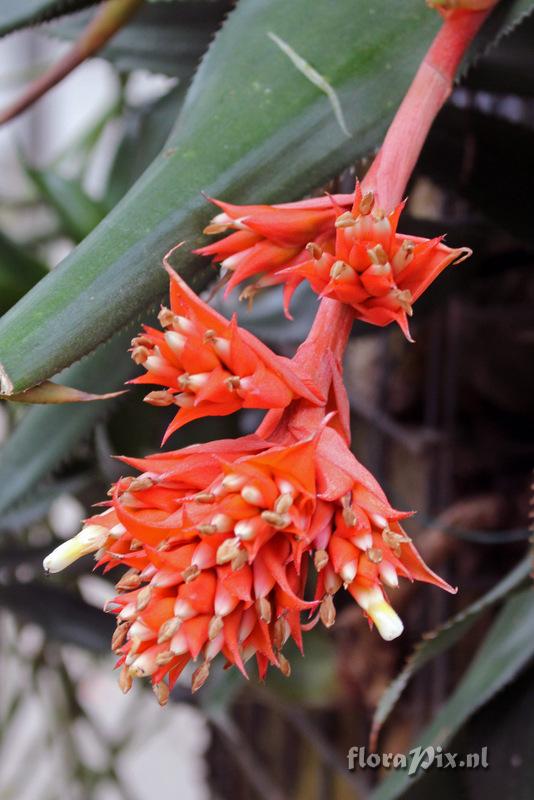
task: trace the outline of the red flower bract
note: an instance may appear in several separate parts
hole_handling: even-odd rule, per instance
[[[245,299],[252,299],[258,290],[267,286],[285,282],[287,278],[277,273],[283,268],[308,260],[309,256],[305,248],[309,242],[316,242],[324,249],[333,251],[335,240],[335,221],[337,208],[349,209],[353,202],[353,195],[334,195],[273,206],[265,205],[239,206],[212,199],[222,210],[203,231],[208,234],[222,233],[227,230],[235,230],[231,235],[194,252],[201,255],[210,256],[227,271],[228,277],[225,294],[249,278],[259,276],[258,280],[247,286],[240,296]],[[287,293],[289,297],[303,278],[296,274],[289,283]]]
[[[308,279],[313,289],[321,296],[332,297],[351,306],[357,318],[382,327],[395,320],[409,339],[408,317],[412,315],[412,305],[425,290],[448,265],[462,261],[472,253],[468,248],[451,249],[442,244],[442,237],[427,239],[407,236],[397,233],[398,221],[404,205],[400,204],[389,214],[377,207],[373,191],[362,195],[361,188],[357,184],[352,210],[347,212],[339,208],[335,223],[336,231],[335,249],[333,253],[325,251],[315,244],[308,247],[311,259],[285,271],[289,278],[295,273]]]
[[[304,278],[317,294],[334,298],[353,307],[355,318],[380,326],[396,321],[409,339],[408,317],[412,315],[412,305],[425,290],[448,265],[464,260],[472,252],[467,248],[452,249],[444,245],[441,237],[430,239],[409,237],[396,232],[403,203],[388,213],[378,207],[374,192],[363,194],[358,183],[347,211],[347,195],[322,198],[323,207],[319,210],[312,207],[289,210],[266,206],[235,207],[217,202],[226,211],[214,220],[224,217],[226,226],[241,225],[243,230],[196,252],[214,256],[221,266],[232,271],[227,290],[255,274],[266,271],[269,275],[252,286],[252,294],[264,285],[284,282],[286,313],[293,291]],[[224,228],[222,222],[208,227],[207,232],[218,232]],[[247,237],[256,236],[256,243],[251,246]],[[232,250],[232,255],[226,258],[225,246]],[[263,257],[259,261],[255,254],[261,252]],[[288,246],[293,238],[293,250]],[[331,206],[330,210],[324,207],[328,202]],[[273,246],[278,256],[273,257]]]
[[[256,436],[195,446],[178,451],[125,461],[143,472],[138,478],[121,479],[113,488],[109,510],[90,519],[81,533],[55,550],[44,563],[49,572],[61,569],[80,555],[93,551],[106,570],[121,564],[130,568],[117,584],[119,594],[108,604],[118,617],[112,648],[118,653],[122,688],[127,691],[134,677],[150,677],[160,702],[164,703],[177,678],[190,660],[202,659],[191,680],[194,691],[207,679],[211,662],[219,652],[246,675],[246,662],[254,656],[261,679],[270,664],[288,675],[291,668],[282,650],[290,636],[302,650],[302,631],[319,621],[330,627],[336,617],[332,596],[344,585],[383,637],[390,640],[402,632],[402,624],[390,605],[384,588],[397,586],[398,576],[430,582],[450,590],[422,561],[399,523],[407,514],[393,510],[372,475],[353,457],[340,433],[325,424],[317,434],[287,447],[272,445]],[[309,571],[314,573],[315,594],[307,600],[304,596]]]
[[[269,409],[286,407],[295,397],[302,397],[317,403],[320,399],[306,378],[299,376],[298,368],[287,359],[276,355],[253,335],[238,326],[235,317],[229,321],[205,304],[172,269],[169,268],[171,309],[163,308],[158,316],[164,331],[145,326],[142,334],[132,340],[132,359],[146,368],[146,373],[130,382],[137,384],[157,384],[165,389],[151,392],[145,398],[146,402],[159,406],[177,405],[179,410],[165,433],[164,441],[175,431],[189,421],[206,416],[230,414],[241,408]]]

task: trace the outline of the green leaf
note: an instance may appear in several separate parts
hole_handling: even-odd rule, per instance
[[[414,747],[444,746],[468,718],[505,686],[521,671],[534,655],[534,590],[530,587],[509,598],[479,649],[467,672],[446,703],[423,732]],[[402,795],[424,772],[420,770],[410,777],[407,770],[398,770],[386,780],[370,795],[370,800],[394,800]]]
[[[147,0],[147,2],[152,3],[182,3],[187,1],[185,0]],[[208,3],[213,3],[214,0],[195,0],[195,2],[199,3],[203,2]]]
[[[227,0],[218,0],[209,3],[190,0],[177,3],[146,6],[139,11],[106,46],[99,51],[99,56],[111,60],[121,72],[141,68],[186,80],[190,78],[215,31],[220,25],[224,16],[233,5]],[[76,41],[89,22],[93,11],[89,11],[60,22],[49,28],[47,32],[60,38]]]
[[[97,3],[100,0],[2,0],[0,7],[0,36],[27,26],[32,25],[67,14]]]
[[[109,401],[66,406],[46,406],[31,408],[25,415],[0,449],[0,513],[4,512],[23,497],[38,481],[46,476],[71,453],[76,444],[90,433],[97,421],[106,416],[117,401]],[[90,391],[119,389],[132,372],[132,365],[126,353],[133,330],[127,330],[116,336],[112,341],[101,347],[94,353],[62,374],[61,379]]]
[[[476,41],[469,54],[465,59],[460,70],[463,75],[472,61],[482,54],[486,53],[499,45],[503,37],[507,36],[515,30],[534,11],[534,0],[510,0],[506,2],[500,2],[485,22]]]
[[[55,210],[64,232],[76,242],[81,241],[95,228],[105,215],[103,207],[87,195],[78,181],[65,178],[50,170],[39,170],[26,165],[26,172],[38,190],[42,198]]]
[[[464,771],[463,782],[467,791],[458,796],[475,800],[484,800],[491,797],[518,800],[531,800],[534,775],[533,745],[534,741],[534,717],[532,710],[534,703],[534,670],[531,666],[481,710],[460,732],[454,741],[454,750],[478,753],[483,746],[488,748],[490,769]]]
[[[532,14],[507,37],[476,63],[475,68],[469,71],[466,77],[466,85],[473,90],[532,97],[534,93],[534,55],[532,44],[534,33],[534,18]]]
[[[409,658],[404,668],[392,682],[383,694],[375,711],[372,726],[371,738],[375,743],[379,732],[410,680],[422,667],[455,644],[472,626],[484,611],[516,589],[527,577],[531,569],[531,561],[529,556],[522,561],[502,580],[481,598],[457,614],[437,629],[426,634]]]
[[[371,6],[362,0],[316,0],[311,7],[307,0],[271,0],[242,0],[217,36],[193,82],[180,116],[180,123],[164,151],[108,217],[38,288],[29,293],[0,323],[0,361],[4,369],[4,386],[21,390],[43,380],[97,345],[163,293],[167,281],[160,260],[177,240],[188,241],[175,260],[180,272],[198,291],[214,273],[204,260],[192,259],[187,250],[205,241],[200,232],[213,212],[200,192],[237,201],[273,201],[301,196],[377,146],[439,24],[438,16],[416,0],[393,5],[385,0],[378,0]],[[268,36],[268,32],[280,33],[288,44],[317,70],[335,90],[352,137],[348,138],[340,128],[325,94],[296,69]]]
[[[6,311],[15,303],[34,285],[49,272],[45,266],[35,259],[16,243],[0,232],[0,315]]]

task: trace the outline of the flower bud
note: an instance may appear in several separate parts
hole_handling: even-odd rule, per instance
[[[97,525],[89,525],[72,538],[64,542],[56,548],[44,559],[43,564],[44,570],[48,573],[57,573],[69,566],[81,557],[88,554],[95,552],[103,547],[109,536],[109,532],[107,528]]]
[[[367,588],[357,587],[354,592],[354,596],[357,602],[373,622],[382,638],[388,641],[395,639],[403,632],[403,623],[394,610],[386,601],[382,592],[378,587]]]
[[[384,584],[389,587],[393,588],[397,588],[399,584],[397,572],[394,566],[390,562],[386,560],[382,560],[379,567],[379,571],[380,577]]]
[[[170,693],[168,684],[162,681],[154,684],[152,688],[160,706],[164,706],[168,703]]]
[[[336,613],[335,607],[332,595],[327,594],[321,603],[320,608],[320,617],[321,621],[325,627],[329,628],[335,623]]]
[[[169,331],[164,334],[165,340],[168,345],[175,355],[180,356],[184,349],[186,342],[186,338],[181,334],[175,331]]]
[[[206,661],[193,673],[191,687],[193,694],[200,689],[206,681],[209,676],[209,671],[210,665],[208,661]]]

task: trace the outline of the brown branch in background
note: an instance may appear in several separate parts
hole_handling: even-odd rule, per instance
[[[26,110],[88,58],[100,50],[130,19],[142,4],[144,0],[107,0],[97,12],[81,36],[68,53],[46,72],[29,85],[24,93],[10,106],[0,113],[0,125],[10,121]]]

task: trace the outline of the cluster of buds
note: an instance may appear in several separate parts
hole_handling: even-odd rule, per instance
[[[490,7],[490,0],[432,0],[447,16],[388,132],[384,145],[365,179],[365,191],[357,184],[352,195],[337,195],[274,206],[238,206],[213,200],[220,210],[204,233],[229,235],[196,252],[210,257],[225,269],[226,292],[247,281],[242,296],[250,299],[263,287],[283,283],[285,314],[295,288],[305,279],[322,300],[310,333],[291,361],[276,356],[255,337],[210,309],[164,262],[170,276],[170,307],[160,310],[161,331],[148,327],[132,343],[132,358],[147,371],[133,383],[158,385],[145,399],[154,405],[179,407],[165,438],[190,419],[225,414],[247,407],[269,410],[255,434],[235,440],[223,440],[137,459],[122,459],[140,475],[121,479],[111,488],[106,511],[89,519],[80,534],[56,548],[44,561],[45,570],[55,573],[90,552],[105,571],[121,566],[128,568],[116,584],[117,594],[107,605],[118,619],[112,647],[119,657],[120,687],[127,692],[135,678],[149,678],[160,703],[165,704],[178,677],[191,662],[198,662],[192,674],[192,691],[201,688],[217,655],[247,675],[247,662],[255,659],[260,680],[272,665],[288,676],[291,668],[283,647],[291,638],[302,651],[304,632],[320,622],[329,628],[335,621],[334,596],[343,589],[349,593],[385,641],[399,636],[404,627],[388,599],[402,577],[455,591],[426,566],[400,523],[409,514],[393,509],[380,486],[350,451],[349,404],[342,378],[341,360],[354,318],[380,326],[396,321],[409,339],[408,321],[413,304],[445,267],[463,260],[471,251],[446,247],[441,240],[409,237],[396,232],[403,204],[383,210],[378,199],[381,193],[391,207],[399,201],[425,136],[405,136],[420,106],[423,134],[446,98],[458,62],[486,15],[472,12]],[[427,78],[438,73],[441,80],[438,96],[435,82]]]
[[[450,264],[461,261],[470,254],[470,250],[448,248],[442,242],[442,237],[427,239],[406,236],[397,233],[398,222],[404,204],[400,204],[388,214],[377,206],[374,193],[370,191],[363,195],[358,184],[352,209],[344,212],[340,209],[335,221],[336,237],[334,253],[323,251],[315,242],[308,245],[310,260],[288,270],[307,278],[313,290],[321,296],[332,297],[351,306],[356,317],[378,326],[384,326],[394,321],[398,323],[409,339],[408,317],[412,316],[412,305],[435,278]]]
[[[291,361],[274,354],[259,340],[206,305],[164,261],[170,277],[170,306],[159,313],[160,330],[148,326],[132,342],[132,358],[147,371],[131,382],[159,386],[144,398],[153,405],[179,407],[163,439],[187,422],[204,416],[229,414],[243,407],[269,410],[256,434],[123,461],[141,474],[120,479],[111,489],[106,511],[89,519],[80,533],[54,550],[44,561],[45,570],[55,573],[89,552],[106,571],[119,566],[128,567],[116,585],[117,594],[107,605],[118,619],[112,647],[119,657],[120,685],[127,692],[135,678],[149,678],[160,703],[165,704],[178,677],[191,662],[198,662],[191,678],[194,692],[207,680],[213,659],[219,654],[247,676],[247,662],[254,657],[261,680],[270,665],[289,675],[291,667],[283,646],[291,638],[302,651],[304,632],[320,622],[329,628],[335,621],[334,595],[344,588],[385,640],[397,638],[404,629],[386,594],[397,587],[400,577],[432,583],[448,591],[454,591],[425,565],[400,523],[408,514],[392,508],[378,483],[350,452],[349,405],[342,379],[341,359],[354,316],[381,326],[396,320],[407,335],[412,303],[444,267],[466,253],[445,247],[440,240],[409,239],[396,232],[402,204],[387,214],[378,207],[373,191],[363,194],[358,184],[354,194],[274,207],[224,205],[207,232],[236,231],[203,252],[220,260],[229,272],[228,288],[261,271],[263,284],[286,282],[286,301],[304,278],[324,299],[309,336]]]
[[[277,205],[255,205],[239,206],[216,200],[211,201],[222,209],[203,232],[210,235],[233,231],[230,235],[195,251],[199,255],[209,256],[225,270],[226,295],[243,282],[255,276],[256,281],[248,284],[239,297],[251,301],[257,292],[269,286],[286,282],[286,278],[278,273],[283,269],[308,260],[307,245],[311,240],[327,251],[333,251],[335,242],[335,221],[338,208],[349,209],[353,202],[353,195],[338,195],[327,197],[314,198],[297,202]],[[296,275],[288,284],[286,308],[287,316],[289,299],[302,278]]]
[[[81,533],[52,552],[45,561],[45,569],[55,573],[90,551],[106,570],[123,564],[129,568],[116,585],[118,595],[107,605],[118,617],[112,647],[119,656],[120,687],[127,692],[135,678],[150,678],[159,701],[164,705],[179,675],[191,661],[200,660],[192,676],[192,689],[196,692],[208,677],[211,661],[219,654],[246,674],[246,663],[254,656],[261,679],[270,664],[289,676],[290,664],[282,649],[290,637],[302,650],[302,632],[320,621],[329,628],[335,621],[334,594],[344,586],[386,641],[402,633],[402,623],[387,599],[386,589],[398,586],[398,576],[430,582],[451,589],[424,565],[399,523],[407,514],[393,510],[376,481],[350,452],[343,438],[331,427],[325,426],[315,435],[289,446],[273,446],[256,436],[201,445],[139,459],[123,459],[143,472],[136,478],[121,479],[112,489],[108,510],[88,520]]]
[[[330,214],[300,204],[300,208],[268,207],[230,207],[232,218],[228,210],[214,218],[214,222],[224,216],[226,225],[240,225],[257,232],[253,235],[262,239],[241,251],[237,233],[197,252],[212,256],[231,272],[228,289],[254,274],[267,271],[264,262],[258,269],[253,250],[279,246],[281,232],[291,227],[291,214],[298,214],[302,221],[298,227],[301,238],[284,261],[283,248],[279,248],[279,258],[271,263],[271,272],[247,288],[243,294],[249,296],[267,284],[284,283],[286,311],[295,288],[305,279],[319,296],[331,297],[350,305],[356,318],[381,327],[395,321],[410,339],[408,322],[414,302],[447,266],[460,262],[471,254],[468,248],[450,248],[444,245],[441,237],[430,239],[411,237],[396,233],[403,202],[388,213],[378,206],[376,194],[371,190],[363,194],[358,183],[347,210],[347,195],[341,204],[335,196],[321,200],[331,204]],[[226,242],[231,243],[233,254],[228,258],[222,258]],[[313,234],[302,249],[302,235],[305,231]],[[220,232],[222,224],[207,227],[207,232]],[[317,222],[319,214],[325,215],[321,227]],[[309,215],[308,227],[303,223]]]
[[[191,420],[214,415],[228,415],[242,408],[266,409],[287,407],[294,398],[301,397],[313,403],[319,400],[311,385],[287,359],[276,355],[252,334],[238,326],[235,317],[229,321],[205,304],[200,299],[173,270],[169,269],[171,285],[170,298],[171,308],[162,308],[158,316],[162,331],[145,325],[143,333],[132,340],[131,356],[134,361],[145,368],[146,373],[130,382],[136,384],[154,384],[165,388],[148,393],[143,400],[155,406],[177,406],[179,410],[168,427],[163,442],[179,428]]]

